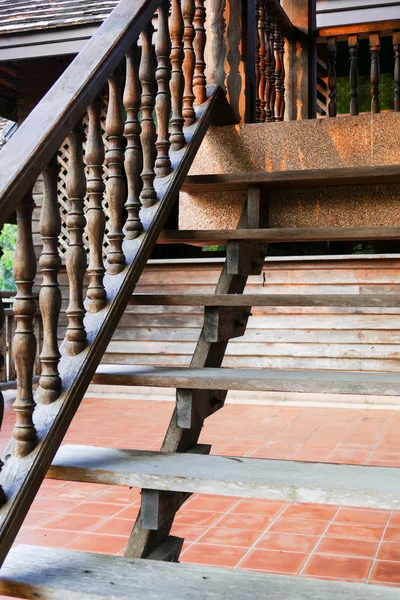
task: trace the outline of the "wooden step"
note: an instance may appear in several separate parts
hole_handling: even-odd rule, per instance
[[[185,453],[167,453],[132,450],[125,450],[77,445],[66,445],[60,448],[48,473],[48,477],[60,480],[130,486],[153,490],[213,494],[261,499],[273,499],[350,505],[354,506],[399,509],[400,505],[400,472],[398,468],[336,464],[221,456]]]
[[[198,369],[194,368],[178,367],[174,368],[124,365],[100,365],[91,383],[107,385],[166,387],[188,389],[263,391],[352,394],[379,395],[387,395],[391,396],[400,395],[400,373],[390,372],[369,372],[313,370],[290,370],[207,368]]]
[[[227,191],[247,189],[248,185],[259,185],[271,189],[343,186],[344,185],[365,185],[389,183],[400,183],[400,165],[382,165],[384,166],[347,167],[322,169],[278,171],[248,172],[225,174],[197,175],[187,176],[182,191],[196,193],[206,191]]]
[[[310,242],[325,241],[358,241],[391,240],[400,239],[400,227],[332,227],[328,228],[286,228],[223,230],[185,230],[171,231],[163,230],[158,239],[158,244],[185,244],[206,245],[225,244],[232,240],[242,240],[255,242],[276,243]]]
[[[178,564],[140,559],[136,560],[110,555],[100,555],[72,551],[20,545],[12,549],[1,570],[0,587],[1,594],[24,598],[40,598],[46,600],[150,600],[243,600],[251,599],[291,600],[400,600],[400,589],[275,575],[184,564]]]
[[[209,306],[226,307],[267,306],[276,306],[281,307],[285,306],[328,307],[400,307],[400,297],[396,294],[383,294],[379,295],[367,294],[346,294],[336,295],[322,294],[318,295],[302,294],[246,294],[156,294],[134,293],[130,301],[130,305],[139,306],[153,305],[160,306]]]

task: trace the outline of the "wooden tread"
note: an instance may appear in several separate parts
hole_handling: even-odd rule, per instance
[[[391,240],[400,239],[400,227],[332,227],[328,228],[289,228],[213,230],[163,230],[158,239],[158,244],[184,244],[207,245],[224,244],[231,240],[237,240],[257,242],[272,243],[312,242],[323,241],[358,241]]]
[[[384,294],[380,295],[366,294],[359,294],[355,295],[349,294],[335,295],[323,294],[319,295],[279,294],[174,294],[155,294],[135,293],[130,300],[130,305],[141,306],[151,305],[164,306],[215,306],[219,307],[274,306],[280,307],[285,306],[346,307],[400,307],[400,297],[396,294]]]
[[[194,368],[178,367],[174,368],[124,365],[100,365],[92,381],[96,384],[109,385],[166,387],[188,389],[263,391],[319,393],[354,394],[377,395],[387,395],[391,396],[400,395],[400,373],[390,372],[370,372],[311,370],[290,370],[207,368],[198,369]]]
[[[115,556],[20,545],[11,550],[1,571],[0,594],[24,598],[39,597],[43,600],[152,600],[182,600],[188,598],[192,600],[245,600],[255,598],[273,600],[400,600],[400,589],[275,575],[184,564],[168,563],[143,559],[131,559]]]
[[[244,172],[225,174],[197,175],[187,176],[182,191],[195,193],[199,192],[244,190],[250,185],[260,185],[269,189],[344,186],[344,185],[362,185],[400,183],[400,165],[382,165],[384,166],[345,167],[326,169],[316,169],[280,171]]]
[[[400,472],[398,468],[335,464],[206,455],[187,453],[171,453],[115,449],[77,445],[66,445],[60,448],[48,473],[48,477],[61,480],[118,485],[163,491],[212,494],[263,499],[295,500],[301,502],[309,501],[320,503],[342,504],[363,507],[400,509]]]

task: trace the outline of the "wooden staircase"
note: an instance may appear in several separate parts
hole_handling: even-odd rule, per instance
[[[219,88],[206,88],[204,73],[204,1],[123,0],[10,142],[0,161],[0,203],[4,220],[16,208],[18,227],[16,316],[17,420],[0,475],[2,498],[0,510],[0,594],[24,598],[79,599],[260,598],[295,600],[317,599],[370,600],[400,598],[400,590],[276,576],[176,564],[184,541],[169,534],[177,511],[194,491],[250,498],[291,499],[367,507],[400,508],[400,486],[396,469],[210,456],[210,446],[198,444],[205,419],[224,406],[228,390],[299,391],[399,395],[400,374],[390,373],[243,369],[221,369],[229,340],[244,335],[253,305],[344,306],[400,306],[395,296],[373,295],[361,300],[359,296],[259,296],[244,294],[248,277],[261,273],[269,242],[398,239],[400,231],[397,227],[298,229],[270,229],[265,218],[269,187],[297,187],[316,180],[320,186],[399,181],[400,170],[396,167],[307,172],[187,178],[190,167],[210,123],[222,125],[231,121],[228,102]],[[141,487],[141,510],[133,529],[124,558],[20,546],[9,550],[45,475],[55,479]],[[176,406],[160,452],[60,445],[90,382],[112,385],[176,387]],[[204,306],[204,325],[189,368],[170,368],[98,365],[128,304]],[[210,243],[227,242],[227,258],[213,295],[133,295],[136,283],[156,243]],[[200,189],[246,189],[247,199],[237,231],[161,231],[182,186]],[[60,298],[57,280],[60,264],[56,247],[60,229],[55,183],[57,175],[53,157],[64,136],[69,135],[72,156],[68,189],[71,207],[67,222],[70,239],[67,267],[70,285],[69,325],[60,355],[56,344]],[[32,394],[32,368],[35,352],[32,319],[34,304],[32,293],[36,269],[32,243],[32,186],[44,164],[45,194],[40,230],[46,245],[40,263],[43,274],[40,308],[44,322],[43,373],[37,395]],[[104,232],[103,177],[104,152],[100,132],[99,94],[108,80],[109,96],[106,128],[110,145],[104,161],[110,173],[104,187],[110,212],[109,251],[105,271],[102,258]],[[86,184],[89,200],[87,215],[89,239],[89,291],[84,305],[83,287],[86,259],[83,239]],[[84,154],[79,122],[85,109],[89,109],[89,129]],[[125,122],[118,84],[121,64],[125,75]],[[152,18],[156,10],[158,33],[153,57]],[[125,199],[124,167],[129,191]],[[122,142],[123,133],[128,141],[125,151]],[[169,59],[173,67],[169,86]],[[123,223],[123,202],[128,216]],[[90,176],[85,177],[84,159]],[[156,106],[157,126],[152,112]]]

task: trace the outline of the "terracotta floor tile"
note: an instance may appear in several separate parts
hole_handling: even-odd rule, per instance
[[[365,462],[368,458],[370,454],[370,450],[359,450],[341,449],[337,449],[329,455],[329,461],[333,463],[354,464],[365,464]]]
[[[195,542],[206,532],[208,528],[204,526],[197,526],[184,524],[174,523],[174,524],[171,530],[171,535],[183,538],[187,542]]]
[[[260,532],[243,529],[221,528],[213,527],[204,534],[201,539],[201,543],[207,544],[228,545],[242,547],[249,547],[253,545],[260,536]]]
[[[197,542],[189,547],[181,556],[180,562],[185,563],[190,563],[226,567],[235,567],[249,549],[243,548],[225,546],[221,546],[205,544],[201,544]]]
[[[291,503],[285,510],[282,515],[283,518],[314,519],[322,521],[330,521],[334,517],[338,510],[337,506],[308,503]]]
[[[238,502],[237,498],[214,496],[203,495],[199,495],[194,498],[186,503],[185,506],[187,509],[194,510],[208,511],[218,513],[223,513],[229,510]]]
[[[300,535],[295,534],[275,533],[266,532],[257,542],[255,547],[259,548],[283,551],[292,551],[300,553],[308,553],[312,551],[320,539],[318,536]]]
[[[66,546],[69,550],[73,550],[98,553],[117,554],[123,550],[127,543],[127,538],[120,536],[103,535],[92,533],[88,533],[82,535],[74,541],[70,543]]]
[[[113,503],[123,504],[128,505],[140,499],[140,493],[137,489],[132,489],[122,486],[119,487],[115,486],[100,493],[96,498],[96,502]]]
[[[46,528],[63,530],[70,531],[80,531],[78,532],[87,531],[92,529],[104,519],[102,517],[98,517],[86,515],[80,515],[64,514],[54,518],[46,523]]]
[[[387,541],[383,541],[380,546],[377,558],[381,560],[392,561],[400,561],[400,543],[389,542]]]
[[[400,527],[392,527],[388,526],[386,530],[384,535],[384,539],[389,541],[396,542],[400,542]]]
[[[94,527],[92,531],[96,533],[123,536],[128,536],[131,534],[134,523],[134,521],[126,519],[115,518],[111,518],[98,525]]]
[[[327,525],[327,521],[319,521],[312,519],[293,519],[281,517],[269,527],[269,531],[284,533],[293,533],[309,535],[322,535],[325,530]]]
[[[194,511],[181,509],[177,513],[175,519],[175,523],[191,525],[202,526],[212,526],[215,522],[221,518],[221,513],[214,513],[206,511],[200,511],[194,510]]]
[[[44,512],[38,512],[30,511],[27,515],[23,523],[23,527],[31,529],[31,528],[36,527],[48,521],[52,517],[48,513]]]
[[[338,512],[333,521],[339,523],[363,524],[372,525],[379,525],[386,526],[390,513],[390,510],[380,510],[344,507],[340,507]]]
[[[253,500],[249,500],[243,499],[229,512],[233,513],[248,514],[252,515],[255,514],[261,515],[267,517],[275,517],[279,515],[288,504],[288,502],[282,501],[273,501]]]
[[[374,541],[375,540],[380,540],[383,534],[384,528],[379,526],[373,526],[345,525],[333,523],[329,526],[325,536],[328,537],[338,538],[355,539],[361,539]]]
[[[369,580],[372,584],[372,582],[388,583],[400,585],[400,571],[398,562],[382,561],[376,561],[373,566],[371,574]]]
[[[246,557],[240,562],[239,567],[244,569],[286,574],[297,575],[307,559],[307,554],[303,554],[291,552],[285,552],[269,550],[254,549],[250,551]]]
[[[60,514],[67,511],[76,506],[79,502],[71,500],[54,499],[42,498],[38,498],[34,500],[31,506],[30,512],[46,512],[49,516],[49,518],[54,515]]]
[[[319,554],[328,554],[366,558],[374,558],[379,544],[378,542],[359,540],[336,538],[330,538],[324,537],[317,546],[316,551]]]
[[[86,515],[93,516],[97,516],[110,517],[120,512],[122,508],[120,504],[114,504],[95,502],[84,502],[77,505],[68,511],[67,510],[67,514]]]
[[[118,518],[126,519],[135,520],[137,516],[140,509],[140,504],[138,501],[136,504],[130,505],[126,507],[119,505],[120,512],[117,513]]]
[[[326,555],[312,555],[303,572],[303,575],[332,577],[349,580],[365,580],[368,575],[372,561],[368,559],[360,558],[332,556]]]
[[[218,522],[213,526],[218,527],[222,527],[238,529],[246,529],[251,530],[262,531],[266,529],[271,522],[272,522],[273,518],[269,517],[265,517],[261,515],[244,515],[236,513],[235,514],[229,513],[218,520]]]
[[[400,527],[400,511],[392,511],[392,512],[390,516],[388,525],[391,526],[396,527]]]
[[[37,528],[23,534],[20,539],[20,543],[41,546],[61,548],[76,539],[81,533],[79,532],[54,530],[45,528]]]

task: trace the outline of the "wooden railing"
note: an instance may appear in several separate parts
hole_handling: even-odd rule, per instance
[[[370,24],[357,26],[323,29],[318,32],[317,44],[318,62],[317,102],[319,114],[323,116],[336,117],[338,113],[338,99],[346,108],[340,113],[355,116],[362,112],[360,107],[359,78],[359,63],[362,59],[365,62],[369,61],[369,80],[371,93],[370,110],[372,114],[380,113],[382,109],[380,83],[381,85],[381,67],[380,54],[382,41],[390,41],[392,49],[392,59],[390,79],[392,90],[392,96],[389,103],[392,110],[400,113],[400,20],[396,22]],[[338,93],[337,61],[339,44],[347,46],[348,60],[348,76],[349,84],[345,99]]]
[[[228,105],[218,86],[207,88],[205,74],[205,0],[121,0],[117,7],[18,130],[0,156],[0,228],[14,210],[17,215],[17,239],[14,268],[17,292],[13,305],[16,329],[12,342],[18,384],[15,404],[16,420],[12,438],[6,452],[8,459],[1,470],[0,481],[7,503],[0,507],[0,563],[4,557],[18,529],[100,361],[125,308],[211,121],[232,122]],[[61,228],[60,210],[57,199],[57,151],[66,137],[70,148],[70,158],[67,186],[69,209],[66,223],[69,237],[66,264],[69,286],[68,324],[64,341],[59,349],[57,338],[61,299],[58,277],[61,266],[58,245]],[[42,172],[43,198],[39,228],[44,243],[39,262],[41,272],[39,310],[43,324],[43,342],[40,353],[41,372],[38,393],[34,395],[32,386],[38,342],[35,332],[37,305],[34,294],[38,267],[32,239],[33,185]],[[109,216],[108,249],[105,265],[103,259],[106,203]],[[105,129],[109,147],[105,153],[101,129],[101,108],[107,106]],[[87,110],[89,124],[86,136],[80,123]],[[83,242],[86,227],[89,243],[89,265]],[[83,288],[85,273],[90,281],[85,299]]]
[[[249,26],[247,82],[248,121],[263,122],[283,121],[285,116],[285,81],[286,77],[284,56],[285,48],[293,37],[293,27],[287,15],[277,0],[257,0],[252,7],[250,2],[249,25],[254,22],[255,26],[254,31]]]

